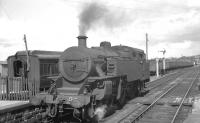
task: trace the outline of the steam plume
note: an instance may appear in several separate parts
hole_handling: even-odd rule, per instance
[[[106,105],[102,105],[102,106],[97,108],[94,113],[97,117],[98,119],[96,120],[100,120],[103,119],[106,113],[106,110],[107,106]]]
[[[98,27],[102,26],[104,27],[112,30],[112,29],[123,26],[127,24],[127,22],[132,22],[129,20],[131,20],[130,16],[128,16],[126,11],[124,10],[120,10],[119,8],[115,8],[115,9],[104,5],[99,3],[94,2],[92,3],[86,4],[84,5],[82,10],[79,15],[79,34],[82,35],[87,35],[85,34],[89,31],[88,30],[97,28]]]

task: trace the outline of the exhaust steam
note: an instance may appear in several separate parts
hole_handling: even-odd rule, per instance
[[[81,11],[79,15],[79,35],[86,35],[87,32],[91,29],[95,29],[99,27],[104,27],[108,29],[112,30],[115,28],[121,27],[126,25],[131,22],[132,22],[131,16],[129,15],[130,13],[126,11],[128,10],[117,8],[116,8],[104,5],[105,4],[94,2],[90,2],[92,3],[83,4],[82,10]]]
[[[105,114],[106,114],[106,110],[107,106],[105,105],[103,105],[97,108],[96,109],[94,113],[97,117],[98,119],[97,118],[98,121],[104,118]]]

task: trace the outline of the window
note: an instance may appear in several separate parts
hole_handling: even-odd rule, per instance
[[[58,75],[59,71],[58,70],[58,63],[41,63],[40,66],[40,72],[41,76],[47,76]]]
[[[18,77],[22,76],[23,72],[23,65],[22,61],[18,60],[16,61],[14,61],[13,64],[14,73],[14,77]]]

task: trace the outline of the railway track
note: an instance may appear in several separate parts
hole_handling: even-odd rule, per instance
[[[191,75],[193,76],[190,75],[183,78],[182,82],[176,83],[174,84],[163,93],[157,98],[148,106],[142,106],[142,110],[136,113],[134,109],[134,111],[129,113],[117,122],[120,123],[132,123],[136,122],[143,123],[157,123],[164,122],[169,123],[173,123],[178,120],[183,118],[180,117],[180,112],[183,107],[184,109],[186,105],[185,104],[186,98],[188,95],[191,89],[196,81],[197,80],[199,71],[198,70],[198,74],[196,70],[196,72]],[[163,99],[165,98],[169,99],[174,97],[176,97],[178,101],[178,102],[175,103],[171,105],[159,105],[158,102]],[[179,116],[179,118],[176,117]]]
[[[147,90],[152,90],[158,87],[164,85],[162,84],[166,84],[172,81],[173,80],[174,80],[179,77],[181,73],[173,73],[175,74],[170,74],[165,76],[162,78],[160,78],[158,79],[147,83],[146,86]]]
[[[116,114],[110,115],[112,116],[107,117],[100,121],[102,123],[110,123],[117,122],[121,119],[126,117],[127,115],[132,113],[137,114],[141,112],[151,103],[153,99],[157,98],[162,92],[168,89],[171,85],[180,81],[178,78],[178,77],[183,76],[182,74],[187,72],[190,69],[179,71],[172,74],[169,74],[159,79],[148,83],[148,86],[146,86],[149,91],[148,93],[143,96],[145,97],[138,97],[132,100],[128,101],[126,105],[122,108],[124,109],[118,110],[114,113]]]
[[[190,69],[188,68],[184,68],[186,69],[181,69],[183,70],[176,71],[172,73],[167,74],[164,76],[153,81],[150,81],[146,83],[147,90],[152,90],[162,85],[170,82],[174,80],[184,73],[188,70]]]
[[[4,112],[0,113],[0,123],[39,123],[44,122],[42,123],[49,122],[51,121],[48,121],[46,112],[45,108],[41,107],[27,106],[29,107],[25,107],[21,109],[13,109],[12,111]]]

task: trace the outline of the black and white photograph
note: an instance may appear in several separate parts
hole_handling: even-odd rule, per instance
[[[0,0],[0,123],[200,123],[200,1],[196,0]]]

